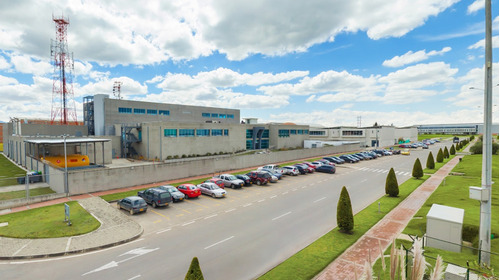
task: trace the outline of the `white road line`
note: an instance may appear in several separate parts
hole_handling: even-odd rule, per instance
[[[288,194],[288,191],[282,193],[284,196],[284,194]]]
[[[310,184],[309,185],[309,186],[313,186],[316,185],[312,183]]]
[[[313,202],[314,203],[318,202],[322,200],[326,199],[326,197],[323,197]]]
[[[228,213],[237,209],[233,208],[232,209],[226,210],[225,213]]]
[[[264,199],[262,199],[256,202],[262,202],[266,200]]]
[[[291,212],[292,211],[288,212],[279,216],[272,219],[272,221],[279,219],[291,213]]]
[[[278,197],[276,196],[278,195],[274,195],[269,198],[271,199]]]
[[[171,230],[170,228],[156,232],[156,234],[160,234]]]
[[[233,236],[230,237],[225,239],[211,245],[204,248],[205,250],[217,245],[229,240],[235,237]]]
[[[14,251],[13,256],[15,256],[27,246],[34,240],[30,240],[29,242],[24,245],[15,252]]]
[[[368,179],[365,179],[360,182],[361,183],[366,182]]]
[[[304,189],[308,186],[302,186],[302,189]]]
[[[68,251],[71,243],[72,237],[69,237],[67,242],[65,251]]]
[[[204,218],[205,220],[211,218],[215,217],[219,214],[214,214],[209,216],[208,216]]]
[[[408,172],[405,172],[406,177],[407,176],[411,176],[412,175]]]
[[[252,203],[248,203],[244,205],[243,206],[243,207],[247,207],[252,205]]]
[[[182,224],[182,226],[185,226],[195,223],[195,221],[192,221]]]
[[[137,275],[133,277],[128,279],[129,280],[133,280],[141,277],[141,275]]]
[[[297,191],[297,188],[296,188],[291,191]]]

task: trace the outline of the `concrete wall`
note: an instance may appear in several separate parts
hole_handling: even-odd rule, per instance
[[[353,151],[359,149],[359,143],[339,146],[276,152],[268,154],[258,154],[238,156],[225,156],[217,157],[188,159],[179,161],[168,161],[164,163],[157,163],[146,165],[141,165],[122,167],[79,170],[74,170],[70,171],[68,176],[70,195],[79,194],[133,186],[150,183],[184,178],[206,174],[211,174],[223,172],[231,170],[249,168],[266,164],[283,162],[303,158],[313,157]],[[55,181],[56,184],[61,185],[61,182]]]

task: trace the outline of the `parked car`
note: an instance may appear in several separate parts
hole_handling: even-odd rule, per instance
[[[223,181],[224,187],[229,187],[233,189],[243,187],[244,183],[243,180],[238,179],[236,176],[229,174],[223,174],[216,176],[213,178],[220,179]]]
[[[308,172],[309,174],[308,170],[303,167],[299,165],[294,165],[297,169],[301,175],[306,175]]]
[[[336,164],[341,164],[340,160],[342,159],[338,158],[340,159],[337,159],[333,157],[324,157],[323,159],[333,163]]]
[[[350,155],[343,155],[339,156],[339,157],[349,163],[355,163],[359,162],[359,159],[356,158]]]
[[[363,152],[363,154],[368,156],[372,158],[373,159],[377,159],[378,157],[379,156],[375,153],[370,151],[365,151],[367,152]]]
[[[202,194],[209,195],[215,198],[217,197],[221,198],[226,196],[226,191],[214,183],[210,182],[207,182],[197,185],[200,189]]]
[[[327,173],[334,174],[336,170],[335,166],[323,165],[321,166],[320,166],[315,170],[318,172],[322,172]]]
[[[282,174],[272,169],[268,169],[262,168],[264,169],[258,169],[258,171],[261,171],[269,173],[270,175],[276,177],[278,181],[279,180],[282,178]]]
[[[315,161],[310,163],[316,166],[316,170],[317,168],[318,167],[322,165],[323,165],[325,164],[319,161]]]
[[[392,152],[387,150],[383,150],[384,154],[387,155],[392,155]]]
[[[325,165],[329,165],[333,166],[336,164],[332,162],[325,159],[319,159],[318,162],[320,162]]]
[[[136,213],[145,212],[147,211],[147,207],[148,207],[146,202],[143,198],[136,196],[131,196],[125,198],[118,201],[117,204],[118,209],[124,209],[128,211],[132,215]]]
[[[278,173],[283,174],[284,172],[284,170],[278,165],[274,164],[270,164],[262,167],[259,167],[258,170],[263,169],[273,170]]]
[[[374,150],[372,151],[378,155],[383,156],[385,156],[385,152],[384,154],[383,150]]]
[[[428,145],[424,144],[423,143],[422,149],[428,149]]]
[[[372,157],[360,152],[361,153],[359,153],[354,154],[361,157],[365,160],[371,160],[372,158]]]
[[[207,180],[204,182],[209,183],[214,183],[221,188],[225,189],[224,188],[224,183],[221,179],[217,178],[212,178]]]
[[[186,198],[195,198],[200,196],[201,195],[201,191],[196,185],[192,184],[182,184],[176,187],[181,192],[186,195]]]
[[[266,175],[270,176],[267,178],[269,182],[274,183],[278,182],[278,180],[279,180],[277,176],[275,176],[273,172],[268,170],[263,169],[261,170],[257,170],[256,172]]]
[[[305,164],[298,163],[298,164],[293,165],[295,166],[299,166],[304,169],[307,173],[314,173],[315,169]],[[300,169],[299,170],[300,172]]]
[[[170,185],[166,185],[164,186],[160,186],[156,188],[168,191],[172,197],[173,202],[176,202],[184,200],[186,197],[186,195],[179,191],[176,187]]]
[[[397,154],[401,154],[401,150],[391,150],[391,151],[393,155]]]
[[[357,154],[351,154],[352,157],[356,158],[360,161],[362,161],[366,159],[365,157]]]
[[[270,176],[270,175],[263,174],[257,171],[252,171],[246,174],[252,181],[254,183],[258,185],[265,185],[268,183]]]
[[[317,166],[316,166],[310,162],[304,162],[302,163],[314,169],[316,169]]]
[[[283,168],[287,175],[289,175],[296,176],[300,174],[299,169],[298,171],[297,167],[293,166],[284,166]]]
[[[340,162],[338,163],[341,164],[345,163],[346,162],[342,159],[336,156],[332,156],[331,158],[335,159]]]
[[[251,179],[247,175],[241,174],[239,175],[235,175],[236,177],[244,182],[245,186],[249,186],[253,184]]]
[[[159,206],[168,206],[168,204],[172,202],[172,197],[168,191],[163,190],[155,188],[150,188],[143,191],[139,191],[138,196],[144,199],[147,203],[152,205],[154,209],[155,208]]]
[[[401,155],[410,155],[410,150],[408,149],[404,149],[401,153]]]

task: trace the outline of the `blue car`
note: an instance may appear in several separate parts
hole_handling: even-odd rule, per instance
[[[316,168],[317,173],[318,172],[320,172],[334,174],[336,170],[335,166],[326,165],[322,165]]]

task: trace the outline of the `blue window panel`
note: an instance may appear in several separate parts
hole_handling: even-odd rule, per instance
[[[232,114],[227,114],[227,118],[230,119],[234,119],[234,115]]]
[[[222,136],[223,134],[223,130],[221,129],[212,129],[211,134],[213,136]]]
[[[264,131],[262,135],[262,138],[269,138],[269,130],[267,129],[265,130]]]
[[[213,118],[218,118],[218,114],[216,113],[212,113],[211,116]]]
[[[146,109],[134,108],[133,112],[135,113],[133,114],[145,114],[146,111],[144,110]]]
[[[224,119],[226,118],[226,114],[219,114],[219,118]]]
[[[253,140],[246,140],[246,149],[249,150],[253,149],[253,145],[251,144],[253,144]]]
[[[164,136],[167,137],[177,137],[177,129],[164,129]]]
[[[224,129],[224,136],[229,136],[229,130],[228,129]]]
[[[269,140],[267,139],[263,139],[261,142],[261,148],[265,149],[269,148]]]
[[[179,129],[179,137],[194,137],[195,135],[195,130],[193,129]]]
[[[288,130],[279,130],[279,137],[290,137],[290,131]],[[300,130],[299,131],[300,133]]]
[[[158,111],[153,109],[147,109],[147,114],[150,115],[157,115]]]
[[[208,129],[197,129],[196,132],[196,136],[210,136],[210,130]]]
[[[210,113],[202,113],[202,117],[210,118]]]
[[[132,113],[132,108],[119,107],[118,110],[119,113],[123,113],[130,114]]]
[[[170,111],[168,110],[159,110],[159,115],[164,115],[169,116],[170,115]]]

